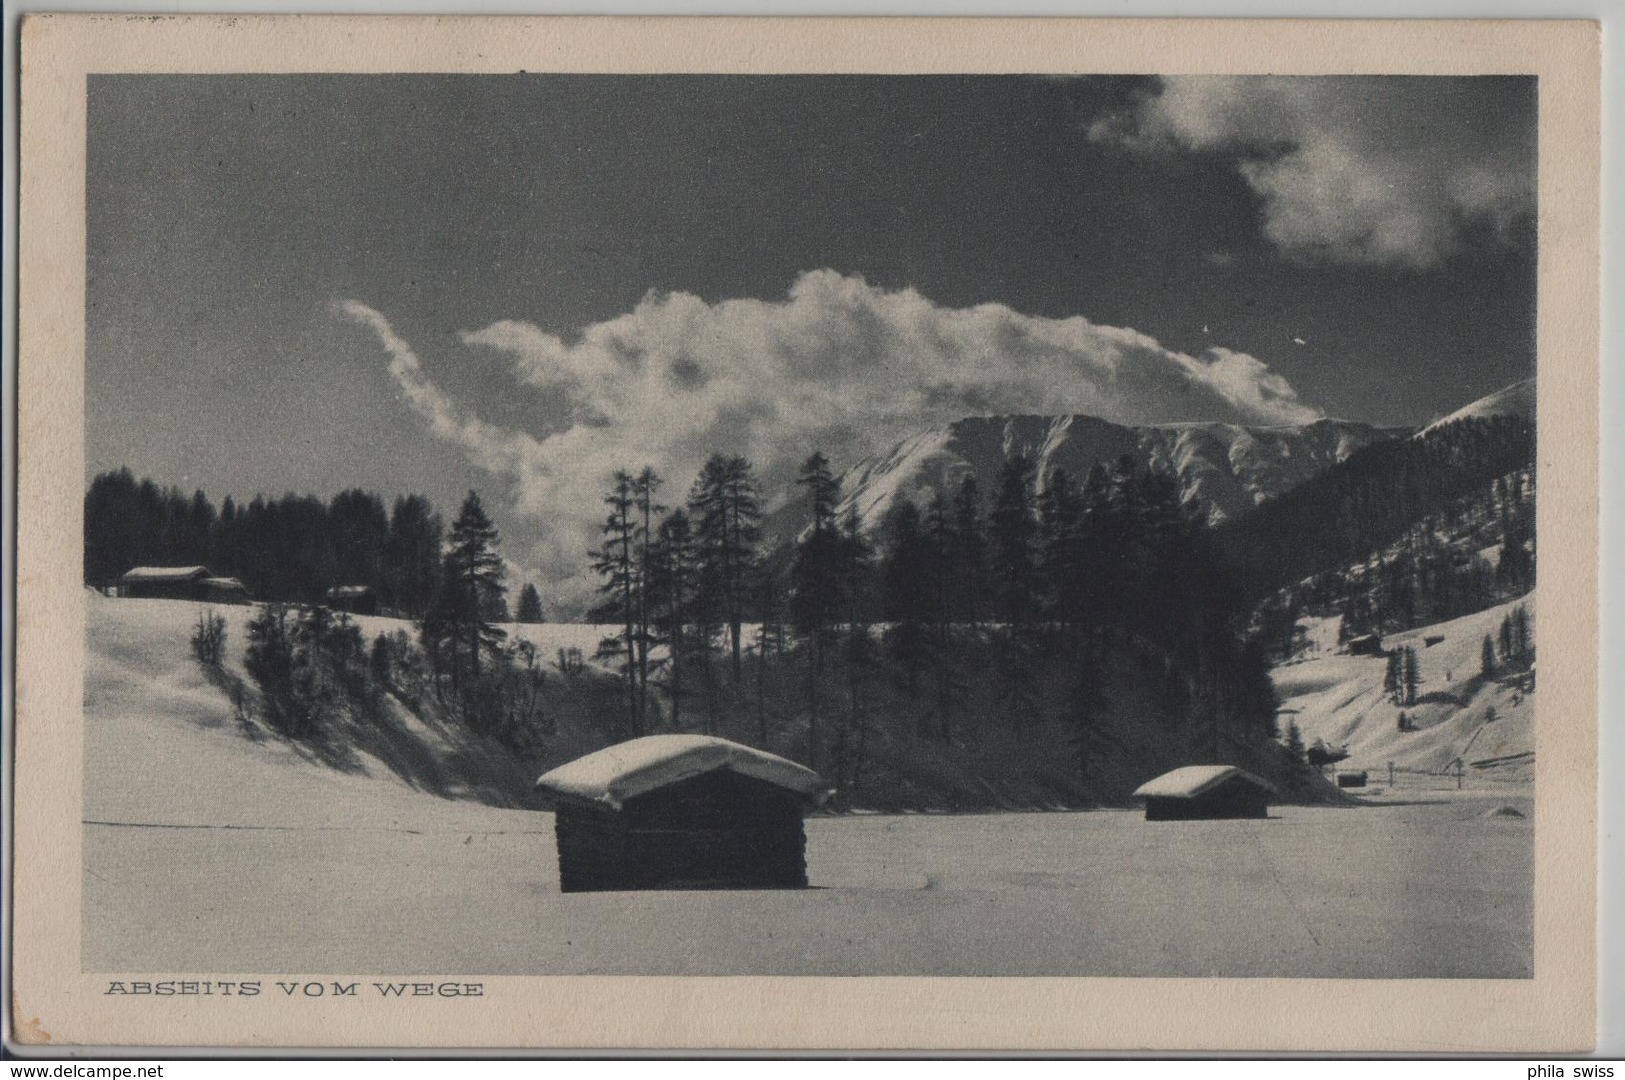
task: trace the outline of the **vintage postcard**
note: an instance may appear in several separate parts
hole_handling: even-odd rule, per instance
[[[76,1046],[341,1046],[835,1050],[1580,1051],[1595,1042],[1599,29],[1592,23],[49,16],[23,25],[13,1030],[19,1042]]]

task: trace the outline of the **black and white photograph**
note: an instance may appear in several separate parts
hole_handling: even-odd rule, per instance
[[[79,969],[105,1000],[173,996],[473,995],[508,976],[1014,977],[1528,982],[1537,976],[1536,806],[1551,736],[1536,645],[1544,574],[1537,524],[1542,79],[1532,74],[1062,74],[1032,73],[94,72],[84,80],[83,469],[79,484],[83,620]]]

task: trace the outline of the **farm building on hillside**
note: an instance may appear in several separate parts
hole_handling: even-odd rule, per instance
[[[215,576],[204,566],[180,567],[136,567],[122,576],[116,590],[118,596],[130,598],[155,598],[188,600],[232,604],[246,604],[251,601],[246,587],[236,578]]]
[[[807,886],[803,810],[827,797],[831,788],[816,773],[786,759],[720,738],[695,735],[658,735],[631,740],[582,757],[542,776],[534,785],[555,805],[561,891],[660,889],[743,889],[798,888]]]
[[[377,613],[376,597],[371,587],[360,585],[331,587],[325,594],[325,604],[335,610],[362,615],[372,615]]]
[[[1350,655],[1379,656],[1384,655],[1382,640],[1380,635],[1372,633],[1357,636],[1349,639],[1347,643],[1347,650]]]
[[[1277,791],[1269,782],[1233,766],[1215,765],[1197,765],[1174,769],[1147,782],[1134,792],[1134,797],[1145,799],[1146,820],[1177,820],[1266,817],[1268,802]]]

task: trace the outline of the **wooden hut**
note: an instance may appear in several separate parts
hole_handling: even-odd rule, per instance
[[[378,610],[375,593],[371,587],[362,585],[348,585],[331,587],[325,594],[325,604],[334,610],[363,615],[375,615]]]
[[[1347,650],[1350,655],[1373,656],[1381,656],[1385,654],[1382,639],[1379,634],[1369,633],[1350,638],[1347,643]]]
[[[120,578],[119,595],[130,598],[152,598],[198,600],[208,600],[205,582],[213,576],[205,566],[157,567],[134,567]]]
[[[561,888],[564,892],[649,889],[758,889],[806,887],[803,809],[824,799],[831,789],[817,774],[789,760],[723,739],[696,735],[658,735],[631,740],[580,758],[543,775],[534,785],[554,804]]]
[[[120,597],[174,599],[229,604],[247,604],[251,602],[247,588],[236,578],[214,576],[204,565],[178,567],[135,567],[121,577],[116,592]]]
[[[1268,801],[1278,792],[1269,782],[1233,766],[1215,765],[1196,765],[1174,769],[1147,782],[1134,792],[1134,796],[1145,800],[1146,820],[1178,820],[1267,817]]]

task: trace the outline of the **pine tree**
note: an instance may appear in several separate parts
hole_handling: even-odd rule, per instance
[[[628,730],[635,736],[641,734],[636,656],[638,565],[638,524],[635,517],[636,498],[634,478],[624,470],[614,473],[611,489],[602,500],[610,509],[601,531],[603,543],[601,548],[591,553],[594,569],[603,579],[599,591],[608,598],[597,613],[620,622],[622,633],[619,643],[609,639],[605,643],[624,656]]]
[[[933,497],[924,525],[924,534],[918,571],[928,583],[921,614],[930,631],[926,640],[925,657],[933,669],[936,737],[946,745],[952,742],[955,711],[961,709],[969,685],[958,655],[956,627],[961,620],[977,626],[981,615],[986,547],[972,478],[967,477],[951,511],[939,493]]]
[[[1486,680],[1495,678],[1497,671],[1495,644],[1491,636],[1485,635],[1482,643],[1481,654],[1481,673]]]
[[[695,584],[695,566],[694,539],[689,516],[683,509],[672,511],[660,524],[652,550],[652,568],[649,586],[650,604],[656,613],[652,620],[656,628],[663,634],[668,647],[667,674],[667,694],[671,708],[671,726],[680,730],[685,689],[683,681],[690,650],[688,627]]]
[[[743,457],[713,456],[705,463],[688,500],[696,534],[696,549],[706,610],[715,612],[727,629],[731,653],[733,681],[738,684],[743,674],[742,624],[757,561],[762,513],[759,488],[750,462]]]
[[[544,622],[544,615],[538,591],[535,584],[526,582],[521,591],[516,618],[519,623],[526,624],[539,624]]]
[[[768,742],[767,689],[767,661],[770,644],[778,642],[778,651],[782,653],[782,638],[783,634],[780,597],[777,577],[770,568],[764,568],[758,576],[758,597],[757,606],[760,618],[757,634],[757,660],[756,705],[759,745],[766,749]]]
[[[945,514],[935,518],[939,557],[943,562],[943,576],[954,584],[955,602],[943,606],[943,619],[950,621],[960,621],[975,624],[981,621],[986,585],[987,539],[975,474],[966,474],[953,499],[951,516]]]
[[[652,531],[654,515],[664,513],[666,508],[654,502],[654,495],[663,482],[647,465],[632,482],[636,509],[639,517],[637,550],[638,570],[636,586],[638,694],[638,726],[641,731],[647,726],[650,634],[650,610],[648,588],[651,569],[651,549],[654,538]]]
[[[140,536],[140,495],[136,480],[127,468],[97,475],[91,482],[84,501],[84,535],[83,568],[85,584],[103,589],[117,582],[120,576],[143,561],[139,556]]]
[[[841,599],[841,616],[845,625],[843,657],[847,686],[847,711],[837,735],[835,761],[836,777],[848,788],[855,784],[862,764],[868,726],[864,689],[877,661],[868,625],[862,614],[863,600],[869,593],[869,581],[873,567],[873,548],[863,533],[855,506],[849,506],[842,521],[836,575],[836,587]]]
[[[840,487],[830,471],[828,459],[816,451],[804,464],[797,483],[807,489],[813,522],[798,544],[792,566],[794,592],[791,609],[792,619],[798,629],[816,640],[822,637],[834,621],[839,607],[838,577],[841,554],[841,537],[836,515]]]
[[[385,567],[389,534],[389,519],[382,500],[378,495],[352,488],[334,497],[328,506],[327,515],[335,552],[336,578],[332,585],[357,585],[371,588],[380,598],[387,595]]]
[[[440,621],[450,633],[454,649],[465,650],[470,672],[476,679],[481,674],[481,653],[498,649],[507,634],[487,620],[493,600],[500,600],[505,592],[503,563],[496,550],[500,540],[497,529],[486,514],[477,493],[470,490],[451,529],[444,558]],[[454,685],[459,662],[454,653]]]
[[[443,522],[424,496],[410,495],[397,498],[392,507],[385,549],[386,575],[385,602],[414,618],[424,616],[439,591],[443,534]]]
[[[1305,762],[1305,746],[1300,729],[1295,721],[1290,721],[1288,727],[1286,742],[1286,750],[1292,762],[1301,764]]]
[[[1043,599],[1042,606],[1053,623],[1070,624],[1077,620],[1085,603],[1079,594],[1081,558],[1082,505],[1071,478],[1064,469],[1057,468],[1053,471],[1037,501],[1039,528],[1037,548],[1038,558],[1038,575]]]
[[[1527,626],[1524,609],[1520,607],[1512,611],[1507,617],[1508,635],[1514,663],[1521,665],[1526,658],[1527,638]]]
[[[933,593],[945,576],[935,564],[933,545],[923,529],[919,510],[911,500],[901,499],[892,506],[883,523],[884,555],[881,568],[885,601],[885,617],[892,623],[886,639],[893,656],[903,670],[908,698],[915,699],[919,689],[919,677],[927,657],[927,626],[934,612]]]
[[[999,488],[989,523],[990,536],[994,557],[999,616],[1016,634],[1032,615],[1036,581],[1037,533],[1032,494],[1032,462],[1024,453],[1016,453],[1006,460],[1001,471]]]
[[[840,608],[839,579],[842,543],[835,510],[839,497],[839,485],[831,473],[827,457],[816,451],[803,465],[798,484],[806,488],[812,512],[812,524],[797,546],[791,568],[793,588],[791,611],[793,624],[810,639],[811,653],[808,676],[809,729],[809,766],[817,766],[820,715],[819,683],[824,667],[826,638]]]
[[[1416,692],[1421,681],[1419,673],[1418,658],[1414,647],[1408,646],[1404,648],[1403,679],[1406,705],[1412,705],[1416,704]]]
[[[1383,686],[1384,692],[1390,696],[1396,705],[1401,704],[1403,679],[1403,658],[1400,650],[1390,650],[1387,655],[1387,664]]]
[[[1000,484],[989,520],[989,531],[997,614],[1004,625],[998,667],[999,685],[1004,711],[1016,729],[1025,729],[1037,711],[1038,701],[1034,692],[1037,671],[1036,660],[1028,631],[1035,612],[1038,595],[1038,534],[1032,495],[1032,462],[1025,454],[1018,452],[1006,460],[1001,471]]]

